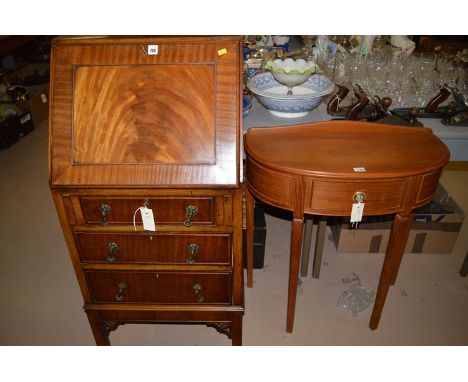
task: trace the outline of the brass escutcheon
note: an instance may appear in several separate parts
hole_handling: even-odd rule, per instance
[[[110,206],[110,205],[104,203],[100,205],[99,209],[101,213],[102,218],[101,225],[103,226],[107,226],[109,223],[107,219],[107,216],[110,215],[110,214],[112,210]]]
[[[117,286],[118,288],[118,292],[115,297],[115,300],[118,301],[122,301],[124,296],[123,297],[123,292],[127,290],[128,289],[127,285],[123,282],[119,282]]]
[[[198,284],[194,284],[192,288],[195,293],[197,297],[197,302],[200,303],[204,302],[204,296],[200,294],[203,289],[202,285],[197,283]]]
[[[115,242],[109,242],[108,245],[108,252],[107,261],[110,262],[114,262],[116,259],[115,254],[119,249],[119,247],[117,243]]]
[[[189,264],[193,264],[195,263],[195,259],[194,257],[199,251],[199,245],[194,243],[192,243],[188,245],[187,249],[190,254],[190,257],[185,261]]]
[[[198,214],[198,209],[196,206],[192,205],[188,205],[185,209],[186,218],[188,218],[182,223],[187,227],[191,227],[192,225],[191,218],[196,215]]]
[[[357,191],[353,196],[353,198],[354,202],[359,203],[364,203],[366,198],[366,194],[363,192]]]

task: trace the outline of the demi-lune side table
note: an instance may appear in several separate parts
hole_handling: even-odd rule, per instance
[[[253,212],[255,199],[293,213],[289,277],[286,332],[292,332],[293,328],[304,220],[304,214],[327,216],[350,216],[354,204],[362,204],[364,216],[369,215],[395,214],[389,242],[384,261],[369,326],[373,330],[377,328],[390,285],[395,283],[409,233],[414,209],[430,202],[438,184],[442,169],[449,159],[449,150],[428,128],[406,127],[351,121],[328,121],[287,126],[250,128],[244,136],[244,146],[246,154],[246,206],[247,286],[252,287],[253,265]]]

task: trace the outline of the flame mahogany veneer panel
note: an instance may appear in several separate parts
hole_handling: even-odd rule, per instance
[[[127,186],[178,185],[187,186],[196,184],[237,186],[239,182],[240,128],[241,77],[240,73],[239,41],[219,38],[199,39],[142,38],[138,42],[134,39],[115,39],[59,41],[52,47],[50,136],[53,143],[50,148],[51,184],[58,186],[80,185],[91,186]],[[143,55],[143,48],[152,42],[160,47],[157,55]]]
[[[125,65],[79,66],[75,70],[73,113],[73,164],[214,164],[215,158],[214,90],[215,70],[213,64],[189,65]]]

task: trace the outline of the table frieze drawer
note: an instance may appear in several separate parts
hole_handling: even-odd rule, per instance
[[[249,180],[249,186],[252,191],[264,198],[276,206],[287,208],[290,208],[292,204],[290,199],[292,176],[283,174],[274,170],[264,167],[249,158],[247,160],[247,176]]]
[[[182,264],[197,265],[206,264],[229,265],[231,261],[231,239],[230,234],[192,234],[170,233],[146,233],[142,234],[128,233],[102,233],[76,232],[75,235],[80,254],[81,261],[88,263],[98,263],[117,264],[121,263],[160,264]]]
[[[158,197],[148,198],[142,197],[138,198],[112,197],[80,197],[80,203],[83,214],[83,219],[86,224],[97,224],[103,226],[118,224],[133,224],[133,219],[135,214],[135,222],[141,225],[141,214],[136,212],[139,207],[145,206],[153,211],[154,219],[156,224],[178,224],[188,226],[195,224],[202,224],[206,225],[215,224],[215,197]]]
[[[309,205],[310,212],[315,213],[322,213],[326,215],[343,215],[348,216],[351,212],[352,204],[359,200],[359,195],[364,198],[365,207],[364,214],[381,214],[397,212],[402,208],[405,193],[407,186],[407,182],[402,178],[397,180],[393,180],[374,182],[361,182],[357,183],[351,182],[321,181],[310,181],[312,189],[312,194]]]
[[[226,272],[201,273],[195,272],[164,272],[156,271],[150,272],[138,271],[86,271],[86,276],[94,303],[144,303],[167,304],[231,304],[231,274]]]

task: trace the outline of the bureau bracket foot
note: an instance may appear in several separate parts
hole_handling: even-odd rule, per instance
[[[101,323],[101,325],[106,336],[109,336],[110,332],[115,331],[118,327],[118,326],[124,324],[113,320],[102,320]]]
[[[113,320],[105,320],[100,318],[94,319],[94,317],[90,319],[91,325],[97,346],[98,345],[110,346],[109,336],[110,332],[114,331],[121,325],[125,324],[124,322],[120,322]]]
[[[216,322],[214,323],[207,323],[206,325],[215,329],[220,333],[224,334],[230,339],[232,339],[231,330],[231,324],[227,322]]]

